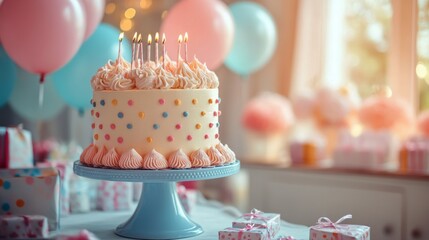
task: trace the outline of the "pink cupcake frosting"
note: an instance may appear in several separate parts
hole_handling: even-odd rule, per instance
[[[171,154],[170,155],[168,159],[168,167],[171,168],[181,169],[185,168],[189,168],[191,167],[191,163],[188,157],[182,150],[183,149],[179,149]]]
[[[132,149],[122,154],[122,155],[119,160],[119,167],[125,169],[138,169],[142,167],[142,157],[138,154],[136,150],[132,148]]]
[[[231,150],[220,143],[216,145],[216,149],[223,155],[225,159],[225,163],[229,163],[234,161],[235,159],[235,155]]]
[[[190,158],[192,166],[193,167],[206,167],[210,166],[210,159],[208,155],[201,149],[195,151],[190,154]]]
[[[146,169],[164,169],[168,167],[167,161],[164,156],[156,151],[157,150],[152,149],[152,150],[150,153],[146,154],[143,160],[143,168]]]
[[[212,165],[216,166],[221,165],[226,161],[224,156],[220,153],[218,149],[217,149],[212,146],[208,151],[207,149],[207,154],[209,157]]]
[[[93,159],[92,164],[97,167],[102,166],[103,166],[102,160],[104,156],[107,152],[107,150],[104,145],[96,154]]]
[[[96,154],[98,150],[97,146],[93,144],[87,149],[87,150],[84,157],[84,163],[88,165],[92,165],[93,163],[93,159]]]
[[[80,156],[80,162],[84,164],[85,164],[85,156],[88,151],[93,145],[92,142],[88,147],[84,149]]]
[[[102,164],[107,167],[115,168],[119,168],[119,161],[120,157],[118,153],[116,152],[115,148],[111,148],[104,156],[102,160]]]

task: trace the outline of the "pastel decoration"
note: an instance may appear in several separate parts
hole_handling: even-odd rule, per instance
[[[234,24],[230,13],[227,7],[222,1],[216,0],[208,0],[204,1],[196,0],[183,0],[175,4],[168,13],[161,26],[161,32],[165,33],[167,37],[170,36],[177,36],[186,32],[189,34],[188,51],[188,59],[192,59],[195,54],[203,62],[205,62],[210,69],[214,69],[218,67],[223,63],[231,48],[234,36]],[[169,55],[173,59],[177,59],[177,42],[174,39],[166,41],[166,49]],[[185,55],[181,57],[185,60]]]
[[[302,91],[298,91],[291,97],[291,101],[294,113],[297,119],[308,119],[312,117],[314,113],[316,104],[316,97],[314,92],[301,90]]]
[[[85,29],[85,16],[81,6],[78,1],[68,0],[38,0],[24,3],[20,1],[5,1],[0,8],[0,32],[2,44],[8,54],[15,62],[19,66],[29,72],[37,74],[45,74],[53,72],[66,64],[76,53],[83,41]]]
[[[6,53],[4,49],[0,46],[0,77],[1,81],[0,96],[0,106],[4,105],[10,97],[14,87],[16,83],[16,72],[17,70],[15,65],[13,62]]]
[[[322,87],[316,92],[315,99],[317,99],[315,102],[314,111],[316,119],[320,125],[329,125],[338,126],[345,125],[348,117],[351,113],[353,109],[351,104],[346,95],[335,89],[330,88],[326,87]]]
[[[104,12],[105,0],[80,0],[81,5],[83,10],[84,10],[86,23],[85,31],[84,35],[84,39],[87,39],[95,30],[97,26],[100,22],[101,21],[104,14]]]
[[[45,120],[50,119],[58,115],[65,105],[61,98],[56,91],[50,78],[47,79],[44,85],[44,101],[42,106],[39,106],[38,100],[39,96],[38,91],[39,87],[38,76],[33,74],[28,73],[18,68],[17,75],[16,84],[9,100],[9,104],[14,111],[24,118],[30,120]]]
[[[429,111],[424,111],[419,114],[417,121],[418,131],[419,129],[420,133],[426,136],[429,136]]]
[[[120,33],[118,29],[110,25],[103,23],[101,23],[96,29],[94,33],[84,42],[77,53],[70,62],[58,71],[53,74],[53,77],[55,88],[66,103],[77,110],[82,113],[91,107],[89,103],[92,96],[92,88],[90,84],[90,80],[94,74],[94,69],[97,69],[105,64],[109,60],[113,60],[117,58],[118,50],[118,36]],[[122,42],[121,52],[125,59],[131,59],[131,47],[129,42],[125,37]],[[118,100],[114,99],[110,103],[114,106],[118,105]]]
[[[277,43],[277,32],[275,23],[270,13],[263,7],[256,3],[244,1],[232,4],[229,7],[233,17],[235,26],[235,33],[233,46],[225,61],[225,65],[234,72],[243,76],[247,76],[263,67],[269,60],[275,51]]]

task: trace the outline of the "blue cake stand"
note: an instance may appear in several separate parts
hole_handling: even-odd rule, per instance
[[[134,213],[128,220],[117,227],[115,233],[120,236],[138,239],[174,239],[192,237],[200,234],[204,231],[201,226],[190,219],[181,204],[176,189],[176,182],[214,179],[229,176],[238,173],[240,168],[240,163],[238,160],[233,163],[226,165],[215,167],[192,169],[177,170],[173,169],[163,170],[127,170],[94,168],[83,165],[78,161],[74,162],[74,171],[77,175],[93,179],[113,181],[140,182],[145,182],[138,205]]]

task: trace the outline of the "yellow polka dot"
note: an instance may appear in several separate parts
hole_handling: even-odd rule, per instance
[[[181,105],[181,100],[179,99],[175,99],[174,104],[175,102],[176,107],[177,106]]]
[[[195,125],[196,129],[200,129],[201,128],[201,124],[197,124]]]
[[[143,119],[145,117],[145,113],[143,112],[139,112],[138,114],[139,118]]]
[[[200,114],[202,115],[200,116],[205,116],[207,114],[203,111],[202,110]]]
[[[98,134],[95,134],[94,137],[95,140],[98,140],[99,136]]]
[[[213,99],[210,98],[208,101],[209,104],[212,104],[213,103]]]
[[[118,104],[118,100],[117,99],[113,99],[111,102],[113,106],[116,106]]]
[[[19,207],[23,207],[25,205],[25,201],[21,199],[18,199],[16,202],[16,206]]]
[[[196,99],[192,99],[192,104],[196,105],[198,102],[198,100]]]
[[[150,137],[147,137],[146,141],[149,143],[150,143],[154,140]]]

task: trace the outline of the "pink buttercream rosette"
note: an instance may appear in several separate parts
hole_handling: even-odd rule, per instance
[[[380,130],[384,129],[391,130],[397,126],[402,125],[406,125],[411,124],[413,119],[412,114],[411,107],[404,101],[400,99],[396,98],[389,98],[381,96],[373,96],[366,99],[363,103],[359,111],[358,115],[361,122],[364,126],[370,129],[376,130]]]
[[[278,94],[266,92],[248,102],[244,109],[242,116],[242,123],[246,129],[262,134],[268,134],[281,133],[287,130],[294,122],[294,115],[291,106],[290,102],[284,97]]]

